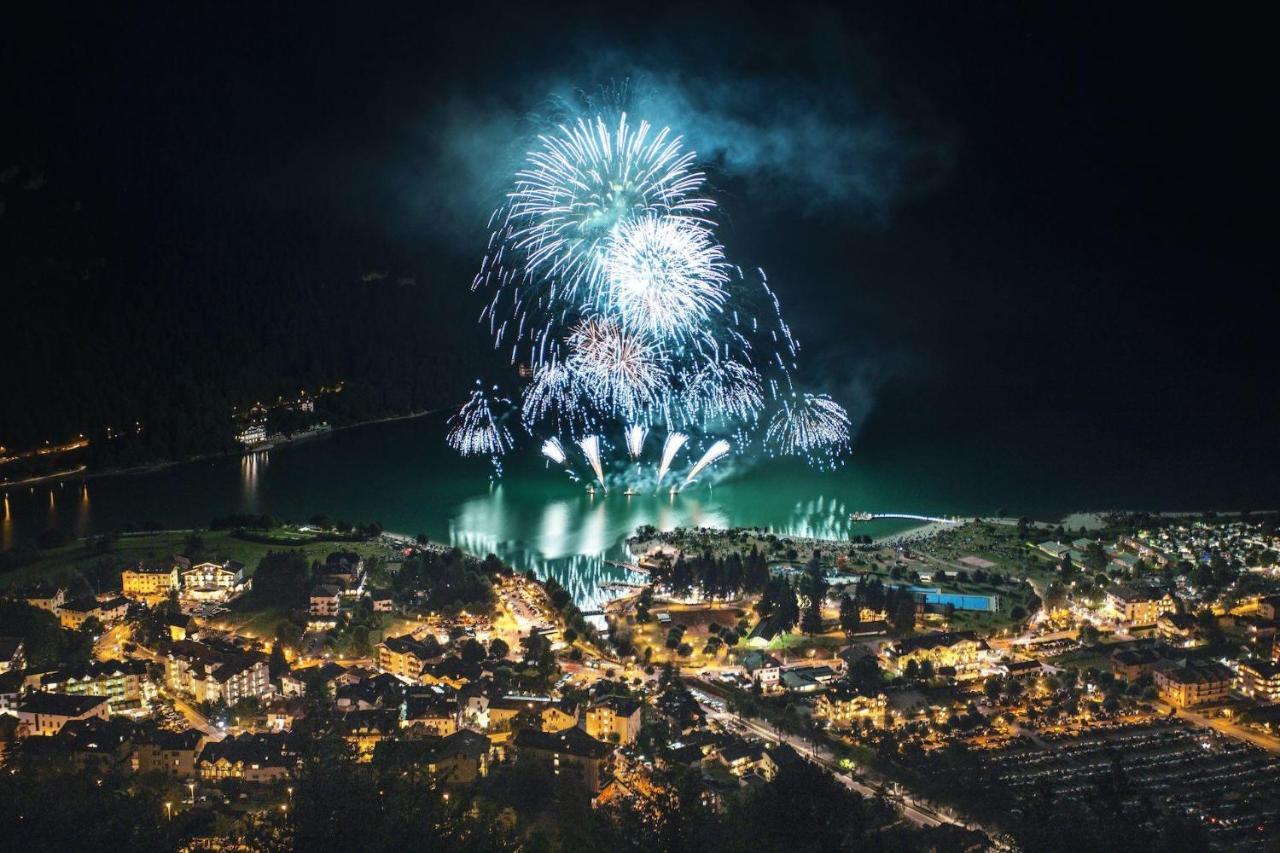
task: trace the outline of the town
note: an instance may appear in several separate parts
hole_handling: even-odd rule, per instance
[[[304,526],[235,516],[182,536],[87,541],[64,547],[65,569],[8,579],[0,606],[0,762],[0,814],[52,843],[74,821],[84,845],[163,844],[166,849],[391,849],[410,827],[430,826],[444,849],[474,849],[578,849],[627,839],[657,849],[833,849],[858,837],[928,849],[1266,848],[1280,838],[1280,542],[1276,515],[1179,517],[1115,514],[1075,528],[1015,519],[976,520],[897,539],[798,540],[755,529],[639,529],[630,541],[630,580],[599,613],[583,614],[566,590],[486,556],[318,517]]]

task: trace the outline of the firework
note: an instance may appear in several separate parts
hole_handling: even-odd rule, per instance
[[[638,459],[643,451],[643,446],[648,433],[648,428],[640,425],[633,425],[628,427],[625,433],[625,440],[628,451],[633,459]]]
[[[563,465],[567,463],[567,457],[563,448],[558,438],[553,437],[543,442],[541,450],[542,454],[555,463]]]
[[[782,399],[780,407],[771,419],[765,435],[766,445],[780,455],[801,456],[820,466],[837,463],[839,457],[847,451],[850,439],[848,416],[844,409],[827,395],[793,394]]]
[[[722,439],[714,442],[693,467],[685,479],[681,487],[686,486],[704,469],[728,453],[731,449],[729,442]]]
[[[566,364],[585,393],[601,411],[615,417],[624,418],[656,404],[668,390],[669,382],[661,354],[646,338],[626,331],[611,319],[597,317],[586,320],[574,328],[567,339],[571,351]]]
[[[449,445],[463,456],[476,455],[500,456],[513,446],[513,440],[509,432],[493,415],[489,400],[482,389],[473,390],[470,399],[450,421],[451,427],[446,439]]]
[[[713,361],[704,362],[694,373],[682,375],[683,395],[681,399],[684,413],[692,420],[705,424],[717,421],[754,421],[764,402],[760,376],[754,368],[736,361]]]
[[[604,262],[604,307],[628,329],[648,334],[656,339],[682,339],[704,333],[712,314],[719,312],[727,295],[721,286],[727,281],[722,251],[705,225],[686,218],[646,216],[619,224],[608,244]]]
[[[579,440],[578,444],[600,483],[604,486],[604,477],[600,455],[599,440],[598,436],[590,435]]]
[[[524,272],[528,277],[561,282],[562,294],[570,298],[583,283],[594,296],[603,272],[600,248],[619,224],[639,215],[701,216],[715,207],[711,200],[692,196],[701,189],[705,176],[692,170],[695,153],[683,150],[682,139],[664,128],[654,134],[646,121],[632,126],[623,112],[612,126],[602,115],[558,127],[558,132],[539,137],[539,147],[528,155],[526,167],[518,172],[514,191],[509,195],[510,247],[525,255]]]
[[[530,431],[533,425],[550,415],[554,415],[557,421],[572,421],[578,410],[578,396],[576,392],[573,371],[562,363],[552,362],[537,368],[532,380],[523,393],[521,403],[521,419]]]
[[[798,394],[792,379],[797,375],[800,347],[762,270],[744,271],[727,260],[711,218],[716,204],[704,195],[705,176],[695,168],[696,156],[675,132],[630,119],[620,108],[585,113],[539,134],[502,205],[490,219],[490,240],[472,289],[491,291],[479,316],[497,350],[529,379],[519,398],[518,419],[529,436],[561,435],[543,443],[543,454],[559,464],[570,441],[578,441],[603,485],[599,436],[619,425],[631,458],[639,459],[650,424],[668,430],[657,477],[660,484],[689,436],[724,435],[740,455],[760,445],[774,455],[795,455],[821,467],[836,464],[849,447],[849,418],[830,397]],[[451,427],[449,442],[463,453],[498,456],[511,446],[511,437],[489,411],[487,401],[472,400]],[[690,474],[690,479],[730,449],[715,441]]]
[[[676,455],[687,440],[687,435],[677,432],[673,432],[668,435],[664,443],[655,486],[660,485]]]

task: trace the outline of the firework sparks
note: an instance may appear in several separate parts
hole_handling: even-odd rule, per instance
[[[514,445],[509,432],[493,415],[489,400],[482,389],[476,388],[469,400],[450,421],[452,426],[446,438],[448,444],[463,456],[476,455],[486,455],[496,458],[502,455]]]
[[[766,444],[780,455],[802,456],[821,467],[838,463],[839,459],[848,449],[850,439],[848,415],[842,407],[826,395],[805,394],[793,394],[782,399],[780,407],[771,419],[765,436]]]
[[[715,202],[704,195],[705,178],[680,136],[608,108],[561,123],[539,135],[502,206],[490,217],[490,240],[472,289],[492,289],[479,316],[497,350],[527,377],[516,414],[528,436],[558,434],[579,443],[603,485],[599,438],[589,448],[581,443],[623,424],[627,451],[639,459],[649,423],[669,430],[657,476],[660,484],[687,437],[730,436],[738,453],[761,446],[774,455],[794,455],[820,467],[834,465],[849,448],[849,417],[829,396],[798,395],[793,385],[801,351],[762,269],[746,272],[728,261],[715,233]],[[448,441],[464,455],[487,454],[496,460],[513,442],[485,401],[474,397],[452,423]],[[563,465],[564,445],[549,451],[549,440],[543,444],[543,455]],[[690,477],[720,457],[702,458]]]
[[[575,379],[594,403],[603,411],[615,417],[624,418],[656,404],[667,391],[669,383],[660,354],[645,337],[627,332],[611,319],[598,317],[586,320],[573,329],[569,337],[570,354],[566,362]]]
[[[606,310],[630,330],[645,333],[656,339],[682,339],[704,333],[712,314],[720,311],[726,296],[722,286],[727,280],[722,250],[704,225],[684,218],[646,216],[620,225],[608,246],[604,261],[605,291],[603,300]]]
[[[553,437],[544,441],[542,445],[541,451],[544,456],[556,463],[562,465],[567,464],[567,456],[558,438]]]
[[[661,484],[676,455],[687,440],[687,435],[677,432],[668,434],[663,447],[655,487]]]
[[[629,453],[633,459],[639,459],[642,453],[644,444],[648,433],[648,428],[641,425],[633,425],[628,427],[625,433],[625,439],[627,448]]]
[[[682,139],[664,128],[654,134],[646,121],[633,126],[624,112],[613,127],[601,116],[577,121],[539,138],[540,147],[528,155],[528,167],[518,172],[516,186],[509,198],[512,247],[526,254],[525,272],[531,276],[560,281],[568,297],[583,283],[594,296],[602,275],[600,245],[628,218],[645,214],[699,216],[715,208],[712,200],[692,197],[702,186],[705,176],[692,170],[695,153],[683,150]]]
[[[719,459],[729,453],[731,447],[728,441],[722,439],[714,442],[693,467],[685,479],[681,487],[687,486],[699,473]]]
[[[601,485],[604,486],[604,476],[602,466],[598,436],[590,435],[579,440],[578,444]]]

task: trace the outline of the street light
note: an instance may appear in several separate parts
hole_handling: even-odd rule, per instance
[[[172,803],[167,801],[164,803],[166,810],[168,820],[171,821],[172,817]]]
[[[194,795],[194,789],[195,785],[194,781],[190,781],[187,783],[190,793],[190,803],[194,806],[195,802]]]

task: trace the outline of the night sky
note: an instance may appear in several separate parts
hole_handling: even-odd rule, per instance
[[[281,269],[307,281],[354,280],[372,269],[412,278],[437,301],[430,315],[393,320],[446,336],[473,322],[480,306],[467,291],[486,237],[485,222],[531,133],[562,98],[627,81],[638,107],[682,128],[702,153],[723,209],[721,237],[742,265],[765,267],[805,348],[812,376],[865,418],[862,441],[990,442],[993,465],[1078,454],[1086,467],[1124,468],[1138,477],[1172,469],[1193,494],[1196,484],[1237,476],[1248,496],[1280,497],[1276,486],[1276,160],[1265,117],[1274,110],[1271,33],[1256,20],[1163,5],[898,3],[863,9],[696,4],[685,7],[603,4],[532,11],[534,4],[296,6],[147,4],[83,12],[33,11],[4,34],[5,163],[21,162],[77,196],[95,243],[116,269],[114,303],[124,315],[157,296],[269,290]],[[12,323],[34,318],[54,336],[75,284],[54,293],[11,295]],[[5,356],[25,378],[17,404],[38,410],[60,383],[46,361],[26,362]],[[217,340],[236,314],[200,312],[184,332]],[[94,353],[96,332],[77,325],[76,351]],[[186,245],[202,245],[199,265],[182,266]]]

